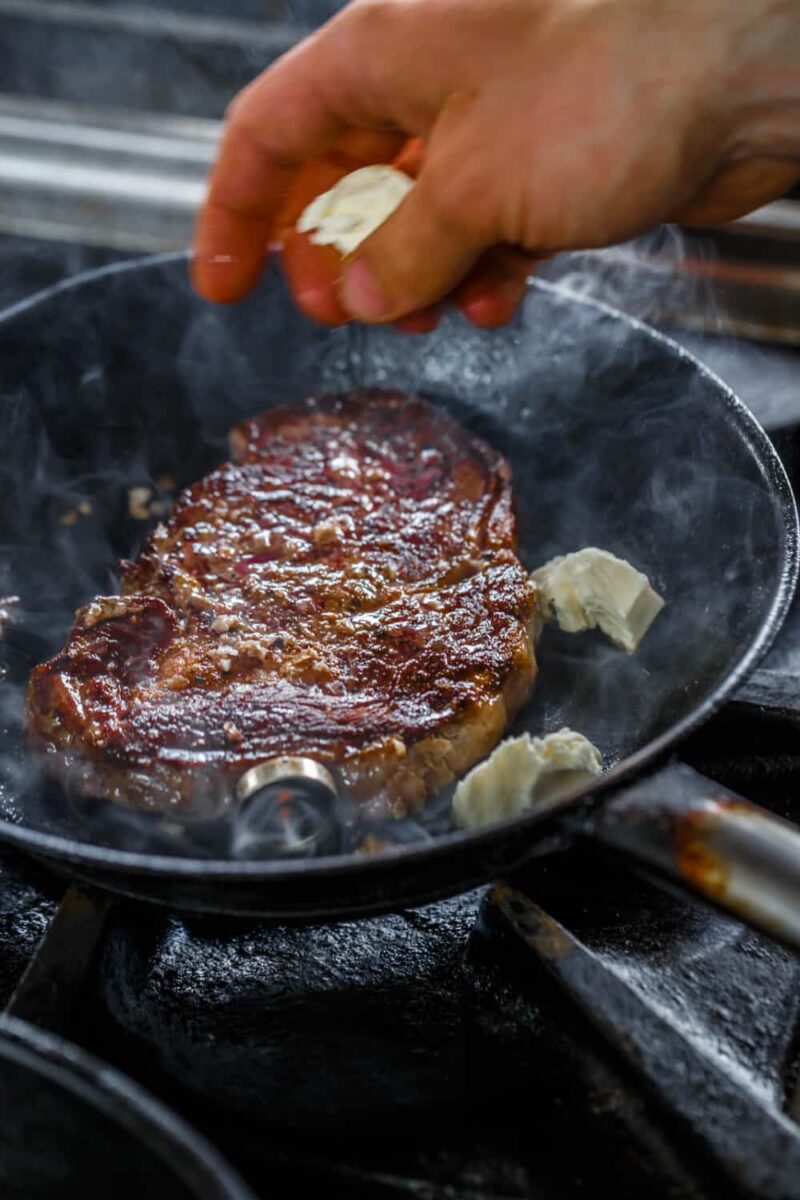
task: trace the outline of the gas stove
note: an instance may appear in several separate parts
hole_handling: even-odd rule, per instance
[[[335,925],[291,926],[192,916],[108,898],[73,885],[13,851],[0,848],[0,1000],[8,1013],[63,1036],[140,1083],[208,1137],[260,1198],[322,1187],[333,1196],[451,1200],[564,1200],[612,1192],[620,1199],[800,1198],[800,956],[643,876],[609,854],[578,848],[538,863],[513,892],[501,885],[417,909]],[[128,254],[185,245],[226,100],[255,72],[338,6],[337,0],[170,1],[157,11],[124,4],[0,0],[0,35],[5,71],[0,112],[0,307],[77,270]],[[551,277],[620,305],[668,329],[729,382],[772,433],[796,486],[800,483],[800,199],[794,196],[701,242],[665,231],[632,249],[560,259],[546,268]],[[800,603],[796,604],[774,649],[729,705],[683,747],[681,757],[706,775],[797,821]]]
[[[294,927],[184,915],[86,892],[7,849],[0,850],[0,998],[8,1014],[60,1034],[143,1085],[207,1136],[261,1197],[306,1185],[363,1197],[564,1198],[592,1195],[612,1186],[619,1197],[800,1197],[800,1103],[797,1099],[800,957],[728,918],[672,893],[609,855],[578,848],[539,863],[512,893],[501,885],[418,909],[351,922]],[[732,702],[682,748],[683,759],[721,783],[795,820],[798,761],[800,603],[796,605],[774,649]],[[797,487],[800,482],[799,426],[791,411],[795,352],[736,341],[736,354],[716,364],[757,408],[765,380],[772,400],[779,389],[788,401],[765,415]],[[58,275],[103,259],[102,249],[8,238],[3,243],[5,303]],[[722,355],[725,342],[699,343],[700,353]]]
[[[0,876],[2,995],[8,1013],[56,1031],[138,1080],[208,1136],[261,1197],[308,1185],[364,1197],[578,1197],[612,1186],[619,1197],[794,1196],[800,1194],[800,1130],[794,1125],[800,958],[730,919],[672,894],[611,859],[578,850],[539,865],[517,894],[499,886],[410,911],[333,925],[287,926],[197,917],[114,901],[66,885],[10,851],[2,851]],[[711,733],[724,740],[725,713]],[[773,788],[764,768],[762,801]],[[697,738],[690,755],[701,757],[705,747]]]
[[[107,898],[73,885],[7,849],[0,850],[0,998],[9,1014],[62,1035],[146,1087],[210,1139],[260,1197],[311,1186],[358,1197],[571,1198],[613,1189],[619,1197],[800,1197],[799,1097],[800,957],[728,918],[681,897],[600,851],[577,848],[538,864],[512,893],[501,885],[418,909],[352,922],[293,927],[192,916]],[[726,708],[682,748],[682,758],[705,774],[797,821],[800,624],[799,602],[771,654]],[[676,334],[738,389],[771,431],[796,485],[800,484],[800,397],[797,350],[677,329]],[[119,256],[119,249],[8,236],[1,239],[4,305],[64,274]]]

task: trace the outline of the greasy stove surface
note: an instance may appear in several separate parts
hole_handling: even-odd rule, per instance
[[[307,1184],[358,1197],[571,1197],[595,1195],[611,1183],[620,1198],[800,1195],[771,1185],[767,1162],[766,1188],[734,1190],[726,1165],[725,1123],[736,1120],[736,1150],[754,1164],[779,1131],[782,1156],[798,1154],[793,1127],[778,1116],[792,1092],[800,987],[800,959],[732,921],[668,894],[610,861],[574,856],[539,868],[528,889],[592,957],[591,987],[599,1013],[620,983],[637,1002],[615,1036],[602,1035],[512,933],[493,902],[478,892],[414,911],[340,925],[290,928],[179,916],[140,907],[115,906],[66,1034],[144,1083],[205,1132],[265,1198]],[[19,969],[56,906],[59,883],[4,851],[0,879],[0,958]],[[625,1039],[636,1037],[655,1050],[657,1069],[648,1081],[631,1059]],[[678,1090],[661,1088],[675,1062],[688,1064]],[[0,982],[7,1000],[16,972],[6,969]]]
[[[101,1005],[128,1063],[155,1075],[208,1131],[210,1111],[223,1114],[215,1134],[253,1182],[308,1171],[321,1179],[340,1177],[372,1194],[379,1179],[386,1195],[413,1194],[424,1179],[431,1195],[573,1196],[613,1179],[619,1197],[730,1195],[730,1185],[703,1146],[704,1129],[682,1129],[680,1106],[665,1105],[604,1042],[504,929],[491,903],[473,894],[426,909],[351,925],[303,930],[224,927],[166,917],[134,931],[123,913],[113,924],[101,956]],[[792,956],[691,905],[671,901],[621,871],[582,872],[579,887],[573,870],[557,863],[533,885],[539,900],[578,930],[582,942],[598,956],[596,983],[599,1004],[609,975],[623,978],[644,1003],[646,1035],[672,1056],[688,1040],[711,1065],[709,1076],[687,1078],[682,1101],[690,1111],[693,1089],[720,1070],[740,1075],[738,1085],[763,1101],[765,1130],[770,1107],[782,1103],[797,1011],[798,963]]]

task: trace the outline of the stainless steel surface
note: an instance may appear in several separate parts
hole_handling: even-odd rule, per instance
[[[233,834],[232,849],[238,858],[257,858],[264,855],[298,859],[322,852],[336,831],[335,810],[337,787],[334,778],[323,765],[308,757],[280,756],[260,763],[246,771],[237,782],[235,793],[242,810]]]
[[[796,346],[800,345],[800,200],[784,200],[763,208],[738,222],[703,230],[662,228],[631,243],[604,250],[558,256],[541,269],[547,278],[568,282],[571,287],[652,323],[670,328]]]
[[[31,98],[42,97],[89,106],[110,106],[144,112],[179,113],[220,119],[231,97],[274,59],[291,47],[306,30],[304,14],[295,12],[304,0],[292,0],[292,11],[283,0],[167,0],[163,3],[127,3],[123,0],[0,0],[0,54],[3,91]],[[316,12],[308,13],[310,20],[318,20]]]
[[[78,0],[0,0],[0,19],[18,17],[54,26],[104,28],[115,32],[134,33],[156,36],[168,35],[194,42],[205,41],[216,45],[228,43],[239,46],[245,43],[255,48],[272,49],[277,45],[284,49],[287,25],[281,18],[287,15],[283,3],[265,1],[265,20],[260,22],[172,11],[166,6],[160,9],[156,3],[146,4],[129,3],[106,7],[95,3],[82,3]]]
[[[203,195],[208,165],[212,162],[220,124],[199,118],[82,108],[51,101],[0,95],[0,232],[130,250],[165,250],[183,248],[190,239],[194,216]]]
[[[759,929],[800,950],[800,831],[793,825],[761,809],[683,765],[675,764],[623,791],[600,809],[590,824],[591,834],[607,846],[620,850]]]
[[[741,218],[727,227],[730,233],[748,235],[752,232],[756,232],[764,236],[781,240],[788,237],[792,240],[800,241],[800,199],[786,199],[764,206]]]

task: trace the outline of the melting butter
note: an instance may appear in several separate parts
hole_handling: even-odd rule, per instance
[[[651,586],[648,578],[629,563],[605,550],[589,547],[573,553],[555,558],[531,574],[531,578],[538,588],[545,616],[556,620],[560,628],[568,632],[579,632],[598,626],[616,645],[629,652],[635,651],[665,602]]]
[[[567,727],[541,738],[534,738],[528,733],[502,741],[488,758],[472,769],[459,783],[453,796],[452,813],[455,823],[464,828],[474,828],[515,817],[543,803],[559,799],[574,792],[602,772],[602,763],[599,751],[587,738]]]

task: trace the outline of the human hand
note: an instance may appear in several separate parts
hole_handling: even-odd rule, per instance
[[[208,300],[234,301],[248,292],[261,274],[270,240],[283,240],[285,269],[300,308],[330,325],[349,319],[404,322],[404,328],[431,329],[437,318],[436,304],[448,295],[476,324],[498,325],[511,317],[533,260],[564,250],[601,246],[631,237],[664,220],[697,224],[729,220],[782,194],[800,175],[800,0],[535,0],[357,0],[262,75],[234,100],[198,227],[193,275],[196,287]],[[392,216],[344,262],[330,246],[315,246],[293,224],[309,200],[359,165],[392,161],[419,176],[415,187]]]

